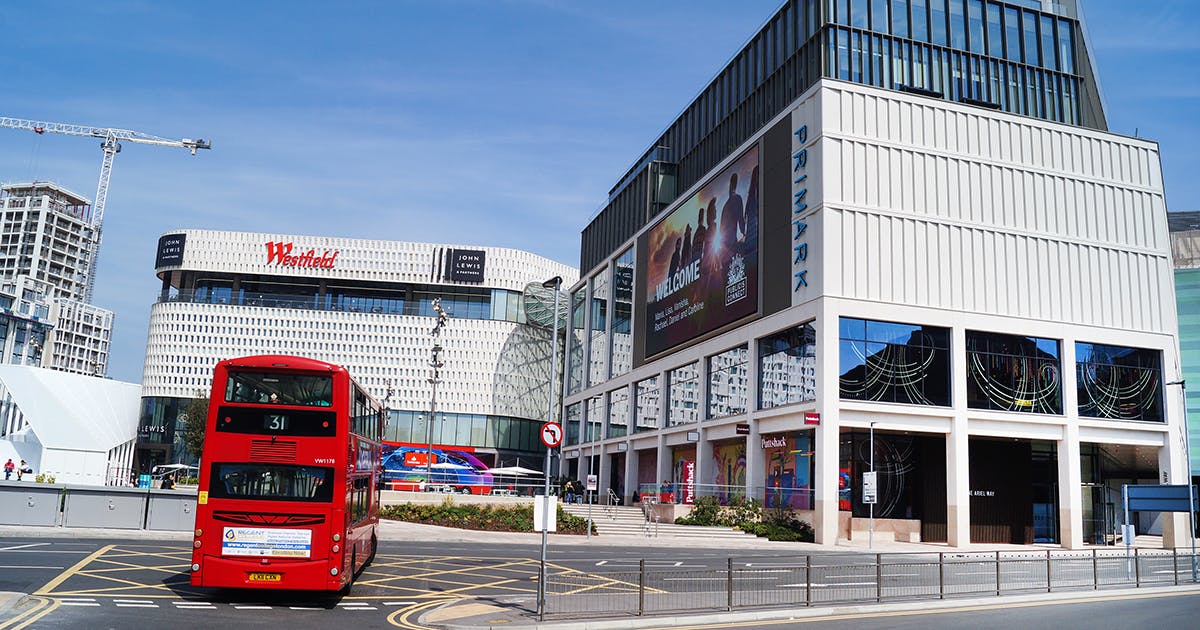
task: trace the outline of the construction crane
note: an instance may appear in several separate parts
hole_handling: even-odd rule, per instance
[[[211,149],[211,142],[201,139],[189,139],[173,140],[130,130],[27,120],[0,116],[0,127],[29,130],[39,134],[52,133],[99,138],[103,152],[102,165],[96,194],[92,206],[92,239],[87,268],[84,302],[91,304],[94,292],[105,206],[113,162],[116,154],[121,151],[121,141],[144,144],[188,149],[193,156],[200,149]]]

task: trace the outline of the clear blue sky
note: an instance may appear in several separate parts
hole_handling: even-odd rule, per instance
[[[193,157],[183,150],[127,144],[115,162],[108,202],[95,302],[117,312],[109,377],[140,383],[149,309],[158,292],[152,264],[158,234],[179,228],[257,231],[516,247],[574,265],[578,260],[579,234],[616,179],[776,8],[780,0],[605,0],[423,0],[363,2],[161,2],[157,0],[52,1],[3,4],[0,15],[6,54],[0,57],[0,114],[22,118],[125,128],[173,138],[211,137],[214,149]],[[1200,122],[1200,2],[1092,0],[1085,5],[1113,131],[1160,141],[1170,210],[1200,210]],[[0,129],[0,181],[50,180],[92,198],[102,155],[94,139]]]

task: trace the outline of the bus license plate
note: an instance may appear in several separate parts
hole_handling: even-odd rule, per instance
[[[278,582],[282,581],[282,573],[270,573],[254,572],[249,574],[249,581],[254,582]]]

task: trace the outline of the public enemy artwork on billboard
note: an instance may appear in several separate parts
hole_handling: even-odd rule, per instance
[[[647,252],[645,322],[645,356],[649,357],[756,312],[758,308],[759,272],[758,232],[759,218],[759,148],[754,146],[641,237],[638,246]]]

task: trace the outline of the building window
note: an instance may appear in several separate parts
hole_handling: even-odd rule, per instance
[[[1163,422],[1161,367],[1161,352],[1154,350],[1076,342],[1076,360],[1079,415],[1088,417]]]
[[[582,418],[582,405],[578,403],[567,406],[564,420],[565,438],[565,446],[570,446],[580,444],[580,426]]]
[[[743,414],[748,411],[747,373],[748,351],[745,345],[708,358],[708,417],[713,418]]]
[[[587,442],[593,442],[601,439],[604,420],[603,399],[603,395],[597,395],[590,398],[586,401],[586,431],[582,441]]]
[[[591,284],[592,288],[589,301],[590,321],[590,341],[588,347],[588,384],[592,385],[605,382],[608,378],[607,362],[608,354],[608,337],[607,333],[609,285],[609,269],[607,266],[601,273],[594,276]]]
[[[810,322],[759,340],[759,408],[767,409],[816,399],[816,343],[815,330]]]
[[[658,375],[641,381],[636,384],[635,403],[636,407],[635,428],[637,432],[659,429],[659,417],[661,409],[660,401],[661,393]]]
[[[695,362],[671,371],[669,375],[668,386],[668,415],[667,422],[668,426],[674,426],[699,422],[699,396],[700,374],[699,363]]]
[[[967,359],[967,390],[968,406],[972,408],[1052,414],[1062,414],[1062,401],[1059,344],[1058,340],[984,332],[966,331]]]
[[[615,266],[613,288],[614,299],[611,332],[611,369],[612,377],[617,377],[629,371],[632,365],[632,339],[631,332],[632,310],[632,292],[634,273],[634,253],[631,247],[616,259]]]
[[[843,399],[939,406],[950,406],[950,392],[949,329],[936,327],[846,318],[840,318],[840,394]]]
[[[583,353],[583,337],[585,293],[585,289],[581,289],[571,294],[571,304],[569,329],[567,339],[567,379],[566,386],[568,395],[576,393],[581,390],[583,375],[582,367]]]
[[[609,407],[607,437],[622,437],[628,434],[629,406],[629,391],[625,388],[609,392]]]

